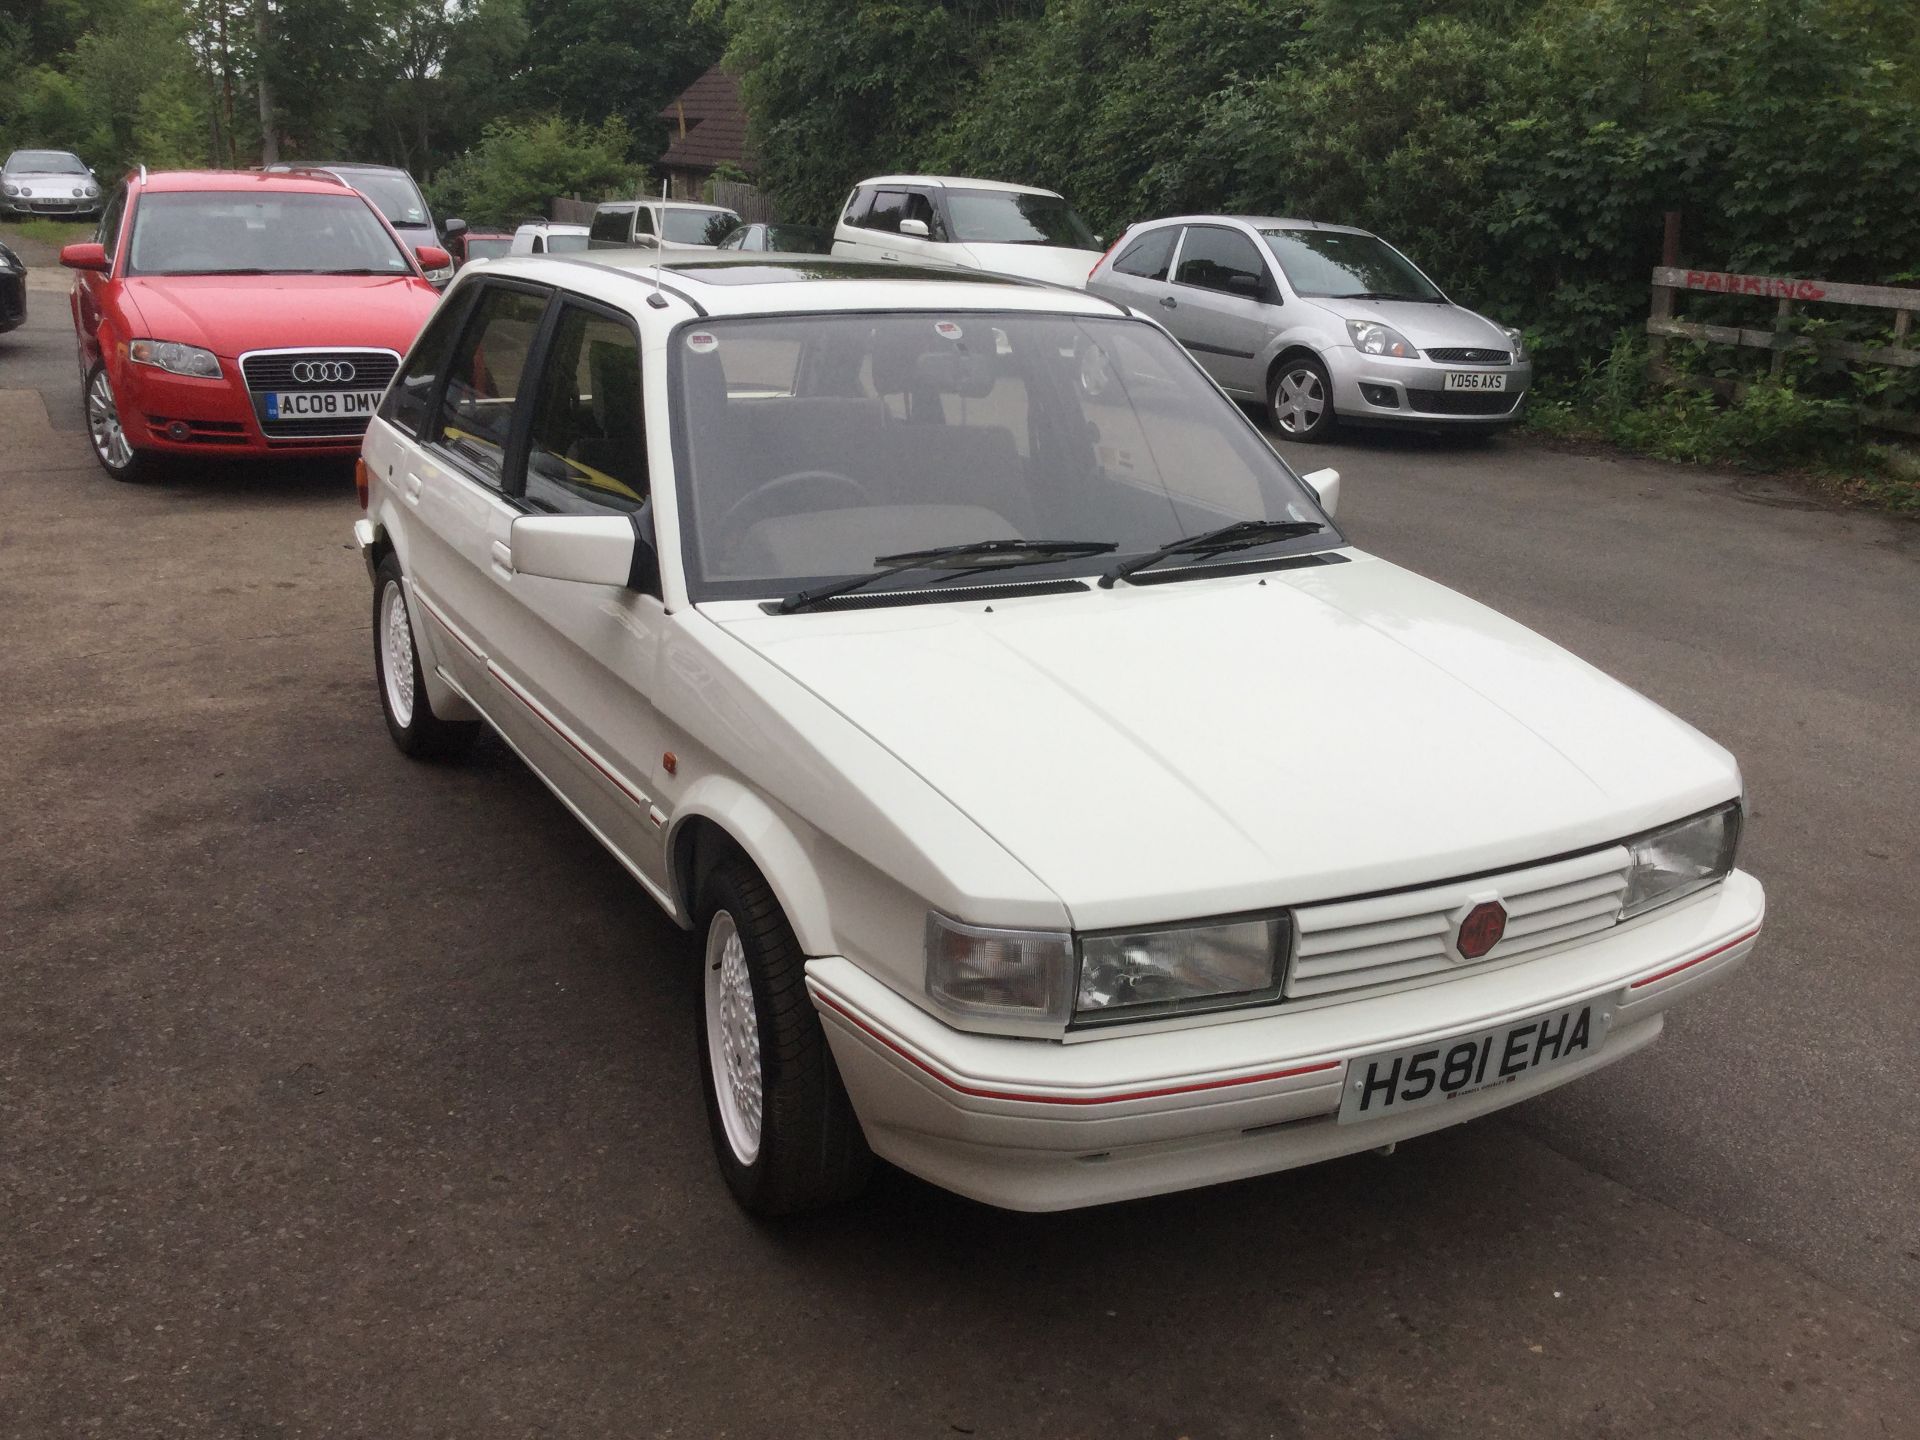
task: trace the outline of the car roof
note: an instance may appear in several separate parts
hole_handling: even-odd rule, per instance
[[[706,203],[650,198],[606,201],[599,202],[595,209],[612,211],[636,207],[642,205],[658,208],[711,211],[733,213],[729,207]]]
[[[147,172],[143,188],[150,192],[232,192],[260,189],[281,193],[308,193],[337,194],[351,191],[344,181],[331,176],[292,172],[271,172],[247,170],[181,170]]]
[[[963,188],[1020,194],[1041,195],[1062,198],[1059,192],[1039,187],[999,181],[964,177],[917,175],[885,175],[867,178],[858,182],[858,186],[901,185],[941,188]]]
[[[283,172],[309,170],[340,171],[344,170],[401,174],[411,177],[411,173],[402,167],[372,162],[340,161],[301,161],[297,162],[281,162],[273,168]]]
[[[1247,225],[1260,229],[1318,230],[1341,233],[1367,235],[1373,233],[1360,227],[1319,221],[1314,219],[1215,213],[1161,217],[1136,224],[1132,229],[1141,230],[1182,223],[1188,224],[1230,222]]]
[[[747,252],[709,252],[677,257],[656,257],[656,252],[613,250],[556,256],[523,256],[488,262],[488,276],[516,273],[573,288],[633,309],[656,283],[714,317],[801,312],[916,310],[1022,310],[1103,316],[1126,315],[1125,308],[1080,290],[956,267],[917,266],[819,256],[776,256]]]
[[[586,234],[590,231],[588,225],[554,221],[541,220],[522,222],[516,229],[516,233],[534,231],[554,233],[571,233]]]

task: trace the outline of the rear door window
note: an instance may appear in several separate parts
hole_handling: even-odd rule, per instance
[[[603,210],[595,212],[590,225],[590,239],[603,242],[624,243],[628,238],[631,212],[626,210]]]
[[[900,220],[907,215],[907,194],[902,190],[882,190],[877,192],[870,212],[864,223],[865,227],[890,233],[898,233]]]
[[[506,456],[525,366],[548,301],[547,293],[498,285],[484,287],[449,365],[444,396],[430,440],[460,461],[475,478],[495,489],[502,489]]]

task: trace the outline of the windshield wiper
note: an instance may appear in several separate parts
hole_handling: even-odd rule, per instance
[[[1179,555],[1212,556],[1302,537],[1326,529],[1320,522],[1300,521],[1243,520],[1174,542],[1155,551],[1126,560],[1104,573],[1097,582],[1101,588],[1110,588],[1116,583],[1167,558]]]
[[[882,568],[868,574],[798,592],[781,600],[776,613],[793,613],[914,569],[951,570],[950,577],[1053,560],[1080,558],[1109,553],[1117,549],[1117,542],[1065,542],[997,539],[875,557],[874,563]]]

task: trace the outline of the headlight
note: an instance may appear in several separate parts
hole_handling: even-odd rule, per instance
[[[1189,927],[1087,935],[1079,938],[1080,968],[1075,1007],[1076,1019],[1105,1021],[1257,1003],[1277,998],[1289,939],[1289,920],[1282,915]]]
[[[10,183],[0,185],[0,192],[3,192],[5,196],[12,197],[18,194],[18,187]]]
[[[84,189],[87,197],[91,198],[100,196],[101,191],[99,185],[93,182],[89,182]]]
[[[1620,912],[1624,919],[1699,890],[1726,877],[1733,869],[1742,821],[1742,804],[1738,800],[1713,811],[1648,833],[1627,842],[1631,857],[1628,888]]]
[[[1349,319],[1347,323],[1353,343],[1361,352],[1370,355],[1403,358],[1419,358],[1420,352],[1393,328],[1371,321]]]
[[[1064,932],[1008,930],[970,926],[930,912],[926,927],[927,990],[930,997],[952,1011],[978,1017],[1065,1022],[1071,1005],[1072,938]]]
[[[1516,327],[1501,327],[1511,346],[1513,360],[1516,362],[1526,360],[1528,355],[1524,332]]]
[[[175,342],[142,339],[132,341],[128,348],[129,358],[136,363],[149,365],[180,375],[207,378],[219,378],[222,372],[218,358],[211,352],[202,348]]]

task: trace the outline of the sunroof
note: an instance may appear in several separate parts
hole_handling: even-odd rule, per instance
[[[798,259],[779,261],[764,260],[740,261],[725,259],[672,260],[663,267],[668,273],[685,275],[702,283],[721,285],[748,285],[801,282],[811,280],[925,280],[952,283],[1022,283],[1010,277],[957,268],[913,266],[892,263],[830,260],[823,257],[817,261]]]

